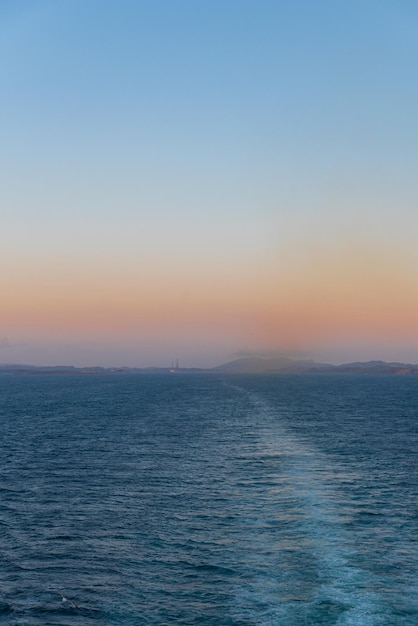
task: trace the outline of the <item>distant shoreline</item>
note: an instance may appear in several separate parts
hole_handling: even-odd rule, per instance
[[[42,366],[14,364],[6,364],[0,365],[0,374],[43,374],[66,375],[76,374],[91,375],[102,375],[117,374],[121,375],[138,374],[148,375],[153,374],[176,375],[201,374],[226,374],[230,375],[247,374],[284,374],[354,374],[397,375],[418,375],[418,364],[408,364],[396,362],[375,361],[359,362],[354,362],[338,365],[319,363],[312,361],[307,361],[276,358],[271,359],[254,357],[248,357],[235,360],[212,368],[150,367],[139,368],[133,367],[78,367],[70,365],[50,366]]]

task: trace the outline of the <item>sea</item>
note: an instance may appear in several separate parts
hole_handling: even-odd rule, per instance
[[[1,374],[0,379],[0,624],[22,626],[158,625],[247,626],[418,626],[418,377],[357,375],[175,375],[57,375]]]

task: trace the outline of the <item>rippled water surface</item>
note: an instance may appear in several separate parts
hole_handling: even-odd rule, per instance
[[[156,376],[6,375],[0,376],[0,623],[12,625],[164,625],[171,624],[296,626],[303,625],[418,625],[417,575],[418,565],[418,380],[413,377],[288,376],[274,377]]]

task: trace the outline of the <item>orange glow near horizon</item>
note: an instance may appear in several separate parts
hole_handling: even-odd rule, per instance
[[[85,337],[106,334],[114,336],[142,333],[182,335],[189,330],[192,334],[218,333],[220,337],[232,335],[256,350],[259,346],[294,348],[343,337],[366,336],[378,338],[418,336],[418,281],[407,254],[379,246],[355,247],[335,242],[333,247],[319,249],[312,246],[303,252],[282,254],[280,264],[261,261],[257,267],[240,268],[238,264],[229,266],[203,264],[152,266],[117,266],[116,262],[99,265],[80,261],[66,270],[62,264],[48,265],[45,261],[33,264],[31,275],[26,274],[15,265],[12,272],[2,279],[2,289],[8,296],[1,309],[1,326],[9,332],[39,333],[43,335],[69,333]]]

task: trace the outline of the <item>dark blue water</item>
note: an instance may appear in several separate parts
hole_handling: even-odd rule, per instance
[[[236,625],[411,625],[418,625],[417,571],[418,567],[418,379],[407,377],[300,376],[296,377],[124,376],[5,376],[0,376],[0,624],[19,625],[165,625],[169,624]]]

